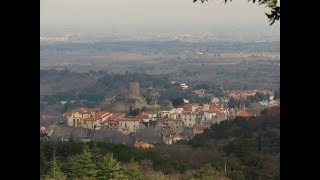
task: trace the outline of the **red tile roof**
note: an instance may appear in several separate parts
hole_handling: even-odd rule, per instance
[[[182,107],[183,109],[187,111],[191,111],[193,106],[199,107],[198,106],[200,105],[197,103],[185,103],[187,104],[183,104]]]
[[[238,116],[245,117],[250,117],[250,114],[249,113],[245,111],[242,111],[238,113]]]
[[[205,111],[208,113],[217,113],[215,114],[221,113],[221,111],[215,108]]]
[[[99,120],[99,118],[93,117],[88,117],[83,119],[86,121],[95,121]]]
[[[137,119],[149,119],[149,116],[146,114],[140,114],[135,117]]]
[[[121,117],[124,117],[125,115],[125,113],[116,113],[112,114],[109,118],[109,120],[115,120]]]
[[[101,118],[106,116],[110,114],[109,112],[103,111],[99,111],[101,112],[97,112],[95,115],[96,117]]]

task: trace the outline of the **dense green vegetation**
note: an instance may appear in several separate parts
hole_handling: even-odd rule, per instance
[[[100,142],[93,142],[85,143],[72,141],[70,142],[49,142],[41,143],[40,148],[40,171],[41,177],[52,177],[53,171],[62,176],[71,178],[80,177],[94,177],[98,179],[108,178],[123,179],[121,178],[134,179],[212,179],[224,176],[224,164],[227,168],[226,176],[231,179],[279,179],[280,135],[280,112],[279,108],[272,108],[263,111],[260,117],[243,118],[239,117],[233,120],[223,121],[219,124],[215,124],[203,133],[198,135],[188,142],[184,141],[169,146],[165,145],[157,145],[155,148],[147,150],[137,149],[131,146],[116,144],[111,144]],[[86,171],[80,171],[80,169],[86,169]]]
[[[158,100],[187,99],[193,102],[206,103],[210,102],[210,99],[205,97],[199,97],[193,93],[193,90],[202,86],[195,84],[195,88],[191,87],[186,90],[182,90],[179,84],[171,84],[170,80],[173,79],[172,75],[153,75],[141,73],[134,73],[116,74],[105,72],[90,72],[91,76],[86,75],[89,73],[80,73],[70,72],[66,70],[62,71],[52,70],[48,71],[42,69],[40,72],[43,84],[50,84],[50,81],[56,73],[56,77],[65,78],[65,76],[74,76],[76,79],[69,81],[76,81],[77,77],[82,82],[86,82],[85,76],[89,79],[95,79],[95,81],[88,83],[87,87],[78,88],[77,86],[70,87],[66,85],[67,88],[62,89],[58,91],[41,96],[40,105],[42,112],[51,107],[57,106],[61,107],[55,113],[63,113],[73,108],[82,106],[91,108],[99,106],[107,98],[114,96],[127,89],[128,83],[133,80],[139,81],[140,87],[140,94],[146,97],[146,99],[149,103],[153,100]],[[223,93],[220,87],[216,85],[211,85],[206,87],[206,90],[214,95],[220,96]],[[153,92],[157,92],[161,95],[154,97]],[[62,105],[60,101],[68,101],[67,103]],[[55,85],[50,88],[54,89],[58,85]],[[47,78],[49,82],[45,81]]]
[[[232,121],[223,121],[219,124],[212,125],[210,129],[204,131],[204,133],[197,136],[187,143],[194,147],[213,148],[221,149],[227,156],[230,163],[230,168],[241,172],[248,179],[279,179],[280,151],[280,108],[272,108],[262,112],[260,117],[254,117],[246,118],[238,117]]]
[[[62,177],[74,178],[115,179],[148,179],[152,178],[171,179],[175,177],[179,177],[201,179],[204,177],[210,178],[223,177],[223,173],[212,165],[208,163],[196,170],[187,170],[186,165],[180,163],[174,159],[171,160],[161,153],[162,149],[161,147],[153,150],[140,150],[129,146],[123,145],[108,144],[99,142],[86,144],[78,142],[71,142],[67,143],[42,143],[40,147],[40,175],[42,179],[46,179]],[[57,158],[54,152],[56,151],[59,158],[59,163],[57,163]]]

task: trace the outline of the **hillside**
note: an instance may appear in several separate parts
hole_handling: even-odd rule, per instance
[[[82,153],[85,144],[88,144],[92,152],[96,153],[95,157],[101,157],[105,155],[109,152],[112,152],[115,158],[125,167],[133,157],[139,168],[145,170],[142,172],[143,179],[163,177],[161,179],[210,179],[224,176],[224,164],[226,163],[227,172],[226,176],[231,179],[280,179],[280,173],[279,169],[280,163],[280,107],[275,107],[267,110],[263,111],[260,117],[242,118],[238,118],[228,121],[224,121],[219,124],[215,124],[203,133],[198,135],[188,142],[186,141],[171,145],[156,145],[155,148],[146,150],[136,149],[131,146],[111,144],[100,142],[80,143],[82,142],[42,142],[40,146],[40,168],[41,175],[47,174],[52,157],[53,149],[56,149],[56,156],[60,158],[62,172],[69,177],[73,177],[73,170],[68,168],[68,164],[72,163],[73,159]]]

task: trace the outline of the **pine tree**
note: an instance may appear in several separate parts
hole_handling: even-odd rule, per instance
[[[144,178],[142,173],[138,165],[138,163],[134,162],[134,159],[132,158],[129,163],[123,166],[124,174],[129,178],[127,179],[134,180],[143,180]]]
[[[69,174],[73,177],[88,178],[95,178],[97,174],[97,167],[93,160],[92,152],[91,151],[87,145],[84,145],[82,153],[72,158],[70,164],[71,162],[71,174]]]
[[[103,156],[101,154],[101,149],[97,147],[97,143],[95,141],[92,148],[92,150],[93,160],[96,164],[100,162],[103,158]]]
[[[46,157],[43,151],[40,149],[40,175],[44,175],[48,162],[47,163]]]
[[[121,168],[121,164],[114,158],[112,153],[108,153],[104,156],[103,161],[103,162],[99,164],[99,167],[97,179],[109,180],[110,179],[127,179],[124,174]]]
[[[51,162],[50,163],[50,168],[48,173],[46,177],[46,179],[55,179],[59,180],[61,179],[65,179],[65,177],[58,164],[58,161],[56,156],[55,155],[55,148],[53,152],[53,157]]]

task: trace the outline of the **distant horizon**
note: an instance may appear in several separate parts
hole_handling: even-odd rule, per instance
[[[273,26],[269,27],[269,22],[265,14],[266,8],[245,0],[230,2],[224,4],[219,0],[215,0],[202,4],[198,2],[194,3],[190,0],[178,0],[174,1],[166,0],[159,1],[153,0],[137,0],[133,2],[128,0],[120,1],[112,1],[108,2],[99,0],[70,0],[66,1],[62,0],[41,0],[40,9],[40,32],[43,33],[47,32],[62,33],[66,31],[73,31],[79,33],[86,33],[90,34],[116,31],[121,32],[133,33],[140,32],[179,32],[183,33],[206,32],[228,32],[236,27],[245,32],[252,31],[264,32],[266,30],[279,29],[280,22],[276,22]]]
[[[237,24],[227,25],[229,24],[219,25],[197,24],[189,24],[177,25],[169,27],[159,24],[134,24],[136,25],[128,24],[120,24],[109,26],[111,25],[99,25],[93,26],[83,24],[85,25],[67,26],[61,27],[42,27],[40,33],[64,33],[68,32],[89,34],[91,35],[105,33],[130,33],[134,34],[141,33],[176,33],[192,34],[205,33],[219,33],[228,34],[234,31],[246,33],[272,33],[278,36],[280,35],[280,24],[275,24],[269,27],[266,27],[260,24],[256,25]]]

